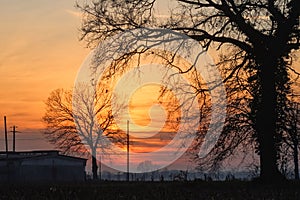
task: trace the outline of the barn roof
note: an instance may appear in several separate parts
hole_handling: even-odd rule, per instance
[[[11,152],[0,152],[0,161],[11,160],[30,159],[37,159],[50,158],[56,157],[61,159],[76,160],[81,161],[85,161],[88,159],[77,157],[69,156],[60,154],[60,151],[56,150],[40,150],[36,151],[29,151]]]

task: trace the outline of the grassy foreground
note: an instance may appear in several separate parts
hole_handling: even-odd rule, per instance
[[[41,200],[46,199],[51,199],[55,200],[64,199],[74,200],[79,199],[119,200],[188,200],[193,199],[197,200],[202,199],[300,199],[300,182],[289,182],[279,185],[265,185],[249,182],[233,181],[231,182],[132,182],[128,183],[124,182],[112,182],[90,183],[75,184],[31,185],[12,185],[8,186],[2,185],[0,191],[0,200],[10,199],[12,200],[19,199],[37,199]]]

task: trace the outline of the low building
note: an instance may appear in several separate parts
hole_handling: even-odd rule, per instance
[[[58,152],[60,151],[53,150],[49,151],[37,151],[15,152],[0,152],[0,183],[41,182],[79,182],[85,180],[85,173],[86,159],[75,157],[62,155]]]

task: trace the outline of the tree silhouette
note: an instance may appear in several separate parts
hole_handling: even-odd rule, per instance
[[[278,125],[281,113],[278,101],[284,102],[289,91],[289,70],[296,72],[291,67],[291,52],[299,48],[299,18],[300,6],[298,0],[243,0],[239,1],[231,0],[178,0],[178,5],[171,13],[169,18],[159,18],[154,11],[155,0],[131,0],[127,1],[117,0],[113,1],[103,0],[77,7],[83,11],[84,15],[81,31],[82,35],[81,39],[86,41],[91,46],[102,40],[124,31],[144,27],[161,27],[171,29],[185,34],[198,41],[207,49],[227,50],[225,57],[235,58],[235,64],[224,79],[224,83],[234,78],[241,78],[239,72],[242,70],[253,73],[249,80],[252,88],[247,88],[253,95],[249,104],[251,117],[253,122],[260,159],[261,170],[260,175],[261,179],[267,182],[271,182],[275,179],[281,179],[277,164],[278,152]],[[232,46],[239,51],[231,51]]]
[[[141,172],[142,173],[144,173],[157,170],[157,166],[153,164],[152,163],[151,161],[147,160],[140,162],[137,167],[137,170]]]
[[[108,152],[110,148],[107,144],[105,137],[115,142],[120,142],[122,135],[114,126],[114,119],[111,108],[111,95],[105,87],[101,87],[95,92],[85,85],[83,84],[77,87],[80,87],[75,94],[71,90],[57,89],[52,92],[45,103],[46,105],[46,111],[43,120],[47,127],[46,131],[44,133],[48,136],[49,141],[53,143],[65,153],[89,153],[92,158],[92,167],[93,179],[98,179],[98,165],[97,161],[101,157],[97,155],[99,151],[103,153]],[[77,110],[75,112],[72,106],[73,105],[77,106]]]
[[[291,152],[292,156],[291,155],[294,165],[294,178],[298,180],[299,178],[299,163],[298,159],[299,155],[299,150],[300,134],[299,130],[300,124],[300,107],[298,102],[295,102],[295,99],[291,98],[293,99],[289,101],[288,106],[288,111],[285,129],[284,128],[283,140],[286,145],[288,152]]]

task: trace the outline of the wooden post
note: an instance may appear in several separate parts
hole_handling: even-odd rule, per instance
[[[127,181],[129,181],[129,120],[127,120]]]
[[[4,122],[5,136],[5,147],[6,153],[8,156],[8,146],[7,131],[6,116],[4,116]]]
[[[13,126],[13,132],[12,130],[13,134],[13,152],[15,152],[15,138],[16,130],[16,126]]]

